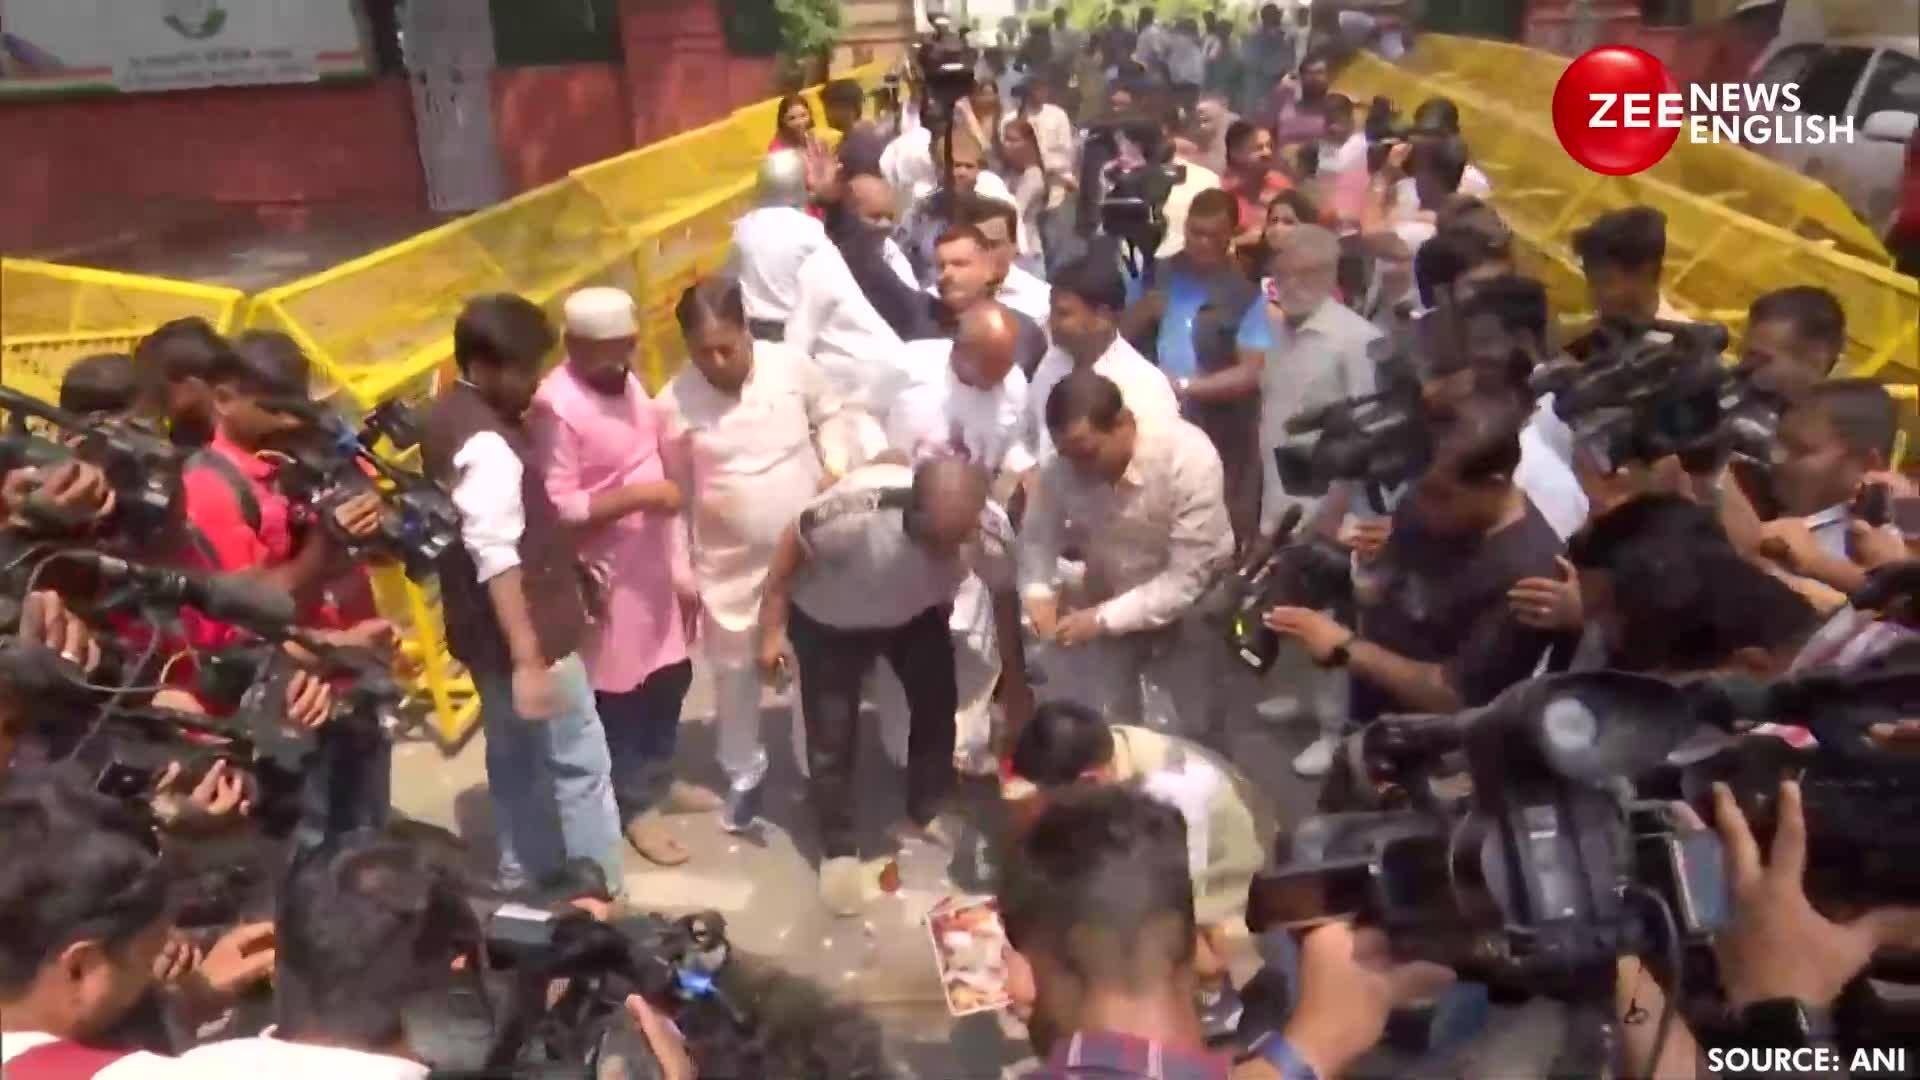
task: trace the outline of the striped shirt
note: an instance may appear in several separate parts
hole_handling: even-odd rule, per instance
[[[1203,1051],[1170,1047],[1158,1042],[1110,1032],[1078,1032],[1057,1045],[1044,1066],[1028,1075],[1028,1080],[1228,1080],[1232,1064],[1228,1057]]]

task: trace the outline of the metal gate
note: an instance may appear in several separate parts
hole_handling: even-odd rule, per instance
[[[481,0],[405,0],[401,11],[402,45],[413,101],[417,142],[426,180],[429,206],[436,211],[463,212],[491,205],[505,197],[506,185],[493,130],[490,88],[495,56],[489,5]]]

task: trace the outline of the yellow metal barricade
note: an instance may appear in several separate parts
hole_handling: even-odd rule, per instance
[[[1463,134],[1493,186],[1492,201],[1514,230],[1523,267],[1543,280],[1563,321],[1579,320],[1589,305],[1571,248],[1572,234],[1602,212],[1636,204],[1655,206],[1668,217],[1668,248],[1664,291],[1676,306],[1691,316],[1723,321],[1740,334],[1748,305],[1765,292],[1795,284],[1816,284],[1834,293],[1847,314],[1847,371],[1897,385],[1920,380],[1920,283],[1887,267],[1883,249],[1875,258],[1846,253],[1832,236],[1848,231],[1818,199],[1799,190],[1804,179],[1745,151],[1722,147],[1759,163],[1751,167],[1743,186],[1706,195],[1676,186],[1659,168],[1631,177],[1606,177],[1588,171],[1568,157],[1552,131],[1545,73],[1548,55],[1517,46],[1436,36],[1423,40],[1407,66],[1391,65],[1368,53],[1356,57],[1339,78],[1339,88],[1357,99],[1386,95],[1405,111],[1430,97],[1446,95],[1460,107]],[[1797,219],[1780,199],[1793,201],[1807,212]],[[1423,67],[1448,72],[1444,80],[1424,75]],[[1794,185],[1780,184],[1781,173],[1794,179]],[[1809,232],[1832,234],[1816,240]]]
[[[245,297],[239,290],[153,277],[0,257],[0,383],[47,400],[56,400],[63,373],[74,361],[99,352],[129,352],[140,338],[168,320],[193,316],[204,318],[222,332],[234,329]]]

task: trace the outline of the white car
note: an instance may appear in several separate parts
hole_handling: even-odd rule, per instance
[[[1854,121],[1852,143],[1813,145],[1763,145],[1753,149],[1797,171],[1829,184],[1878,233],[1884,234],[1898,207],[1907,146],[1920,126],[1920,34],[1840,37],[1818,41],[1775,41],[1755,66],[1754,83],[1797,84],[1802,114]]]

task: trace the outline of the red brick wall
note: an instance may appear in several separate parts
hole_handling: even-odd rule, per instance
[[[424,206],[424,181],[415,144],[409,89],[402,79],[382,79],[313,85],[231,88],[0,104],[0,251],[68,242],[129,226],[170,206],[207,202],[256,204],[342,202],[405,207]]]
[[[622,0],[620,13],[627,91],[631,109],[634,146],[645,144],[724,117],[735,108],[775,95],[776,63],[772,58],[736,57],[726,53],[718,8],[713,0],[686,3],[673,0]]]
[[[632,123],[620,67],[608,63],[505,68],[494,73],[492,103],[496,140],[510,188],[516,193],[555,180],[576,167],[624,152],[631,147]]]

